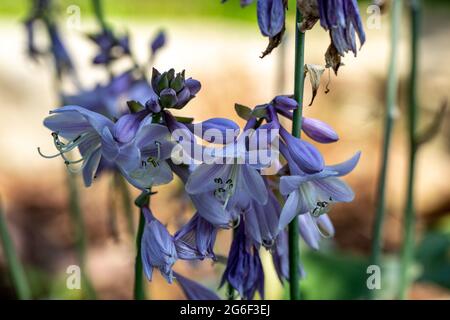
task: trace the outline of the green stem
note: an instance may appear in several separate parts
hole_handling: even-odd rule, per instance
[[[294,93],[295,99],[298,103],[298,108],[294,111],[292,131],[293,136],[300,137],[301,133],[303,102],[304,80],[304,60],[305,38],[305,34],[299,30],[298,25],[302,22],[302,17],[300,12],[297,8],[296,15],[295,49],[295,74]],[[299,233],[298,226],[298,219],[293,219],[289,226],[289,265],[290,287],[290,300],[300,300],[300,282],[298,270],[300,263]]]
[[[82,281],[85,294],[87,299],[92,300],[96,298],[95,291],[87,274],[86,265],[86,234],[84,226],[84,221],[82,213],[80,206],[79,195],[76,175],[69,172],[68,175],[69,197],[69,211],[73,226],[74,226],[75,242],[79,264],[82,271]]]
[[[392,135],[395,117],[398,86],[397,63],[399,40],[402,0],[397,0],[392,2],[391,25],[391,50],[389,60],[389,64],[387,84],[387,92],[385,122],[383,147],[382,164],[379,174],[379,179],[377,193],[377,203],[373,233],[372,246],[371,265],[375,265],[380,266],[381,260],[382,245],[383,239],[383,227],[385,215],[386,203],[386,188],[388,165]],[[374,292],[372,289],[369,296],[374,297]]]
[[[145,300],[146,298],[145,290],[144,285],[144,277],[142,260],[141,251],[141,242],[144,231],[145,223],[146,223],[142,208],[150,205],[150,197],[151,193],[145,191],[136,199],[135,203],[140,209],[140,213],[138,229],[136,237],[136,250],[135,267],[134,290],[134,300]]]
[[[104,14],[102,2],[101,0],[92,0],[92,4],[95,16],[98,22],[104,31],[108,30],[108,26],[105,19]]]
[[[419,112],[417,94],[418,62],[419,46],[420,23],[421,9],[419,0],[412,0],[410,6],[411,32],[411,60],[408,99],[409,106],[408,115],[409,129],[408,127],[410,153],[408,182],[404,221],[404,234],[401,265],[400,272],[400,284],[399,295],[401,299],[405,299],[408,288],[410,284],[409,267],[413,260],[415,239],[414,235],[415,227],[414,185],[417,150],[418,148],[416,137]]]
[[[16,253],[12,240],[8,231],[7,223],[0,201],[0,237],[2,244],[4,256],[10,272],[11,273],[12,281],[16,291],[17,297],[22,300],[27,300],[31,298],[31,293],[30,289],[25,273],[23,266],[20,261]]]

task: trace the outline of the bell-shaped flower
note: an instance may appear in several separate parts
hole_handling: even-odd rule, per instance
[[[220,300],[220,297],[211,290],[198,283],[183,276],[178,273],[174,273],[176,281],[177,281],[186,296],[187,300]]]
[[[342,0],[336,1],[318,0],[318,6],[321,26],[325,29],[330,31],[332,41],[339,54],[343,56],[346,52],[351,51],[356,55],[357,51],[355,37],[355,30],[358,35],[361,46],[365,41],[365,34],[362,23],[361,18],[356,0]]]
[[[174,278],[172,268],[178,257],[173,238],[162,224],[154,217],[149,208],[144,207],[142,210],[145,217],[146,222],[141,242],[141,254],[144,272],[150,282],[152,279],[153,269],[156,268],[160,271],[163,277],[170,283],[172,283]]]
[[[249,203],[248,207],[242,210],[245,223],[246,231],[247,236],[252,239],[255,245],[259,247],[261,245],[267,248],[272,248],[279,233],[278,226],[281,209],[279,204],[273,193],[269,190],[269,198],[266,205],[261,205],[253,200]]]
[[[195,195],[204,193],[213,192],[215,197],[223,203],[224,208],[231,210],[236,206],[240,208],[245,208],[251,199],[262,205],[267,204],[268,194],[267,189],[263,179],[258,170],[261,166],[257,153],[251,153],[258,150],[249,150],[245,133],[237,141],[226,145],[222,148],[212,148],[208,150],[208,161],[197,166],[190,176],[186,184],[186,191],[191,194]],[[253,143],[249,144],[257,145],[258,140]],[[203,218],[209,220],[207,216]]]
[[[316,173],[322,171],[324,167],[324,161],[322,156],[318,150],[310,143],[302,139],[297,138],[293,136],[285,129],[281,125],[280,130],[281,136],[285,144],[286,148],[282,147],[285,145],[282,142],[280,145],[280,150],[283,155],[286,159],[290,158],[295,164],[298,167],[304,172],[308,174]]]
[[[51,157],[43,155],[48,158],[60,156],[63,158],[67,166],[78,163],[82,163],[81,169],[83,173],[84,182],[86,186],[91,186],[93,178],[99,164],[102,153],[102,133],[105,128],[113,129],[114,123],[104,116],[81,107],[77,106],[66,106],[50,112],[51,115],[44,120],[44,125],[52,131],[55,146],[59,153]],[[81,150],[82,159],[74,161],[67,159],[67,153],[77,148]],[[60,141],[61,136],[66,142]]]
[[[213,251],[218,229],[206,220],[201,217],[197,212],[188,223],[175,233],[174,237],[179,259],[193,260],[209,258],[216,259]]]
[[[327,214],[323,214],[319,216],[314,216],[309,213],[298,215],[299,225],[299,232],[301,236],[305,242],[311,249],[318,250],[319,248],[321,238],[329,238],[334,236],[334,228],[332,223],[330,219]]]
[[[260,257],[257,249],[247,237],[245,233],[245,222],[241,221],[241,223],[236,231],[236,233],[231,246],[226,268],[221,281],[221,287],[226,283],[228,283],[237,291],[243,299],[252,300],[257,290],[264,300],[264,273]]]
[[[282,31],[284,27],[285,23],[285,5],[283,0],[258,0],[257,5],[257,15],[259,27],[262,34],[267,37],[274,37]]]
[[[360,157],[359,152],[346,162],[332,166],[326,166],[323,171],[313,174],[304,174],[303,172],[291,173],[295,175],[281,177],[280,184],[280,190],[281,194],[288,196],[281,213],[279,225],[279,229],[283,230],[297,215],[309,213],[314,217],[318,217],[328,212],[332,204],[338,202],[350,202],[354,199],[354,194],[351,188],[342,180],[339,177],[346,175],[356,167]]]
[[[271,251],[273,263],[274,263],[275,270],[282,284],[284,280],[289,281],[289,255],[288,234],[287,230],[282,230],[279,234],[275,243]],[[298,271],[300,278],[304,278],[305,272],[302,263],[298,267]]]

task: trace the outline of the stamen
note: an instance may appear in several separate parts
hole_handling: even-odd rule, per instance
[[[59,153],[52,155],[46,155],[41,152],[41,148],[39,147],[38,146],[37,150],[40,156],[47,159],[50,159],[58,157],[62,154],[60,153]]]
[[[271,240],[263,240],[262,242],[263,246],[267,249],[270,249],[275,244],[275,240],[273,239],[269,239]]]
[[[229,222],[229,227],[233,229],[235,229],[239,227],[241,219],[239,214],[237,217],[238,218]]]

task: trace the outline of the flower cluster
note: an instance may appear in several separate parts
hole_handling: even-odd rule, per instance
[[[231,119],[215,118],[194,124],[194,119],[174,116],[173,111],[184,108],[201,90],[200,82],[172,69],[162,73],[154,68],[149,82],[144,69],[135,63],[132,69],[110,77],[106,85],[98,84],[94,89],[82,90],[74,95],[63,94],[64,106],[52,111],[43,123],[51,131],[57,154],[41,156],[48,158],[61,157],[70,170],[81,170],[85,185],[90,186],[101,171],[107,169],[116,170],[132,185],[142,191],[141,197],[147,201],[136,201],[145,220],[141,243],[141,256],[145,274],[150,281],[156,268],[169,283],[176,280],[190,299],[218,299],[213,292],[173,271],[173,266],[180,260],[219,260],[214,251],[217,233],[224,229],[232,229],[234,234],[221,284],[231,286],[243,299],[252,299],[257,293],[264,299],[264,272],[259,251],[264,248],[270,251],[280,281],[289,280],[287,225],[296,218],[299,222],[299,233],[307,245],[317,251],[321,237],[334,236],[334,228],[327,214],[334,203],[353,201],[353,190],[340,178],[350,173],[356,166],[360,157],[359,153],[339,165],[326,165],[323,157],[314,144],[294,136],[283,126],[280,117],[292,120],[299,105],[291,96],[279,95],[270,102],[251,108],[236,104],[236,112],[247,121],[242,130]],[[154,187],[172,182],[174,175],[180,178],[195,210],[191,219],[172,235],[151,211],[148,200]],[[262,33],[272,39],[282,35],[287,5],[285,0],[258,0],[258,20]],[[108,65],[121,58],[130,58],[135,62],[129,44],[128,36],[121,38],[104,31],[91,38],[99,45],[99,52],[94,59],[95,64]],[[301,125],[302,130],[313,142],[325,144],[336,142],[339,138],[333,128],[320,120],[303,117]],[[160,33],[150,47],[152,57],[166,40]],[[328,15],[323,24],[339,39],[339,31],[335,30],[332,17]],[[351,42],[335,48],[344,51],[354,49]],[[321,10],[329,14],[331,6],[321,4]],[[81,158],[73,160],[73,150],[77,150]],[[345,5],[341,15],[353,12]],[[303,267],[299,264],[298,273],[304,275]],[[241,1],[242,5],[247,5],[252,1]]]

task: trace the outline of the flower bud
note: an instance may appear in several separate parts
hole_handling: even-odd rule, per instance
[[[302,129],[308,137],[320,143],[331,143],[336,142],[339,138],[337,134],[332,127],[325,123],[317,119],[309,118],[302,118]]]

